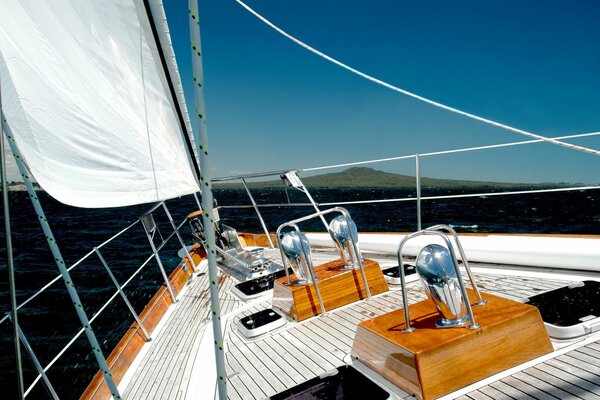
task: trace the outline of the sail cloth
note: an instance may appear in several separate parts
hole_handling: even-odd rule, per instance
[[[190,127],[161,1],[114,0],[92,1],[68,0],[1,0],[0,5],[0,82],[2,86],[2,109],[18,146],[34,178],[54,198],[69,205],[92,208],[123,206],[167,199],[199,191],[186,135]],[[150,10],[158,14],[158,22],[154,28]],[[166,50],[166,56],[161,54],[160,47]]]

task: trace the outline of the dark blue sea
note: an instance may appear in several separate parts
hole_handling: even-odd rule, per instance
[[[600,192],[594,190],[540,194],[422,201],[422,226],[440,223],[452,224],[458,232],[600,234]],[[99,210],[79,209],[62,205],[41,192],[40,198],[67,265],[72,265],[93,248],[139,218],[151,205]],[[11,216],[18,303],[22,302],[57,275],[57,270],[26,192],[10,192]],[[58,282],[19,311],[19,322],[42,365],[46,366],[81,327],[62,281]],[[47,373],[61,399],[77,399],[83,391],[98,368],[83,334]],[[347,206],[360,231],[412,231],[416,229],[416,203],[410,202]],[[124,282],[152,253],[140,223],[102,249],[102,253],[119,281]],[[94,315],[113,293],[115,289],[97,258],[93,256],[72,271],[72,277],[89,316]],[[133,321],[121,299],[117,297],[92,324],[106,357]],[[0,399],[16,398],[16,382],[10,322],[6,320],[0,327]],[[414,191],[386,189],[315,189],[311,192],[318,203],[414,196]],[[163,282],[156,262],[152,260],[124,291],[139,313]],[[223,208],[220,213],[223,221],[241,231],[261,231],[260,225],[252,208],[237,209]],[[275,207],[262,209],[269,230],[274,231],[280,223],[313,212],[311,207]],[[259,203],[307,203],[302,193],[289,189],[287,195],[283,189],[254,189],[254,196]],[[0,315],[4,315],[9,308],[4,231],[2,222],[0,246]],[[234,189],[215,190],[215,197],[222,206],[249,204],[245,191]],[[198,208],[192,196],[167,202],[176,222],[182,221],[188,213]],[[161,259],[169,273],[175,268],[179,260],[176,254],[180,246],[174,237],[160,252]],[[167,218],[160,208],[154,215],[163,236],[167,236],[171,231]],[[30,359],[23,349],[26,388],[31,383],[35,375]],[[49,398],[39,382],[27,398],[34,399]],[[424,188],[423,196],[447,195],[451,192]],[[323,229],[317,220],[302,227],[309,232]],[[191,233],[187,224],[182,232],[186,241],[191,242]],[[483,188],[468,189],[474,193],[490,190]],[[463,190],[456,189],[451,194],[463,194]]]

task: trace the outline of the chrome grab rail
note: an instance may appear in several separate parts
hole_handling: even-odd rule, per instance
[[[317,217],[323,218],[325,214],[338,213],[342,214],[344,218],[349,219],[350,215],[347,210],[341,207],[336,207],[326,210],[317,212],[291,221],[285,223],[279,226],[276,233],[276,238],[284,266],[288,285],[291,284],[286,258],[281,247],[281,242],[282,232],[284,228],[289,227],[293,228],[296,232],[301,233],[300,229],[298,228],[297,224]],[[363,260],[357,244],[354,240],[351,240],[354,253],[356,254],[359,261],[359,266],[367,295],[367,299],[371,299],[371,294],[364,269],[364,260]],[[313,269],[309,267],[309,272],[313,281],[318,298],[321,305],[322,314],[323,316],[326,312],[318,286],[317,280],[315,278]]]
[[[432,231],[437,231],[444,230],[451,234],[454,239],[460,255],[463,264],[467,274],[477,298],[476,306],[482,306],[486,304],[487,300],[483,299],[480,292],[475,280],[474,279],[463,247],[461,243],[455,230],[451,226],[443,224],[439,224],[434,226],[427,228],[427,230]]]
[[[457,277],[461,291],[467,310],[471,324],[467,326],[467,329],[476,330],[481,326],[476,322],[466,289],[458,264],[455,252],[451,242],[446,235],[439,230],[440,228],[446,230],[445,226],[438,225],[427,229],[415,232],[406,236],[400,243],[397,252],[399,267],[399,273],[401,282],[402,292],[403,307],[405,322],[405,327],[402,331],[406,333],[412,332],[416,328],[410,327],[410,317],[408,308],[407,291],[404,271],[402,250],[406,242],[416,237],[426,235],[436,235],[442,238],[448,248]]]

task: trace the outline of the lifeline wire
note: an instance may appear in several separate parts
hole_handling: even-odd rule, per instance
[[[325,54],[303,42],[278,27],[240,0],[234,0],[240,5],[264,23],[287,38],[309,51],[363,78],[382,86],[442,109],[497,127],[519,134],[537,139],[560,146],[598,156],[600,156],[600,151],[593,149],[564,142],[519,129],[445,105],[413,93],[390,84],[353,68]]]

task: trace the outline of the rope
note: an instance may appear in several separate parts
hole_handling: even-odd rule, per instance
[[[570,149],[583,152],[597,156],[600,156],[600,151],[593,149],[564,142],[536,134],[516,128],[448,106],[408,91],[395,86],[360,71],[325,54],[303,42],[278,27],[240,0],[234,0],[240,5],[264,23],[285,37],[318,56],[363,78],[394,91],[398,92],[444,110],[455,113],[474,120],[503,129],[522,135],[537,139]]]

